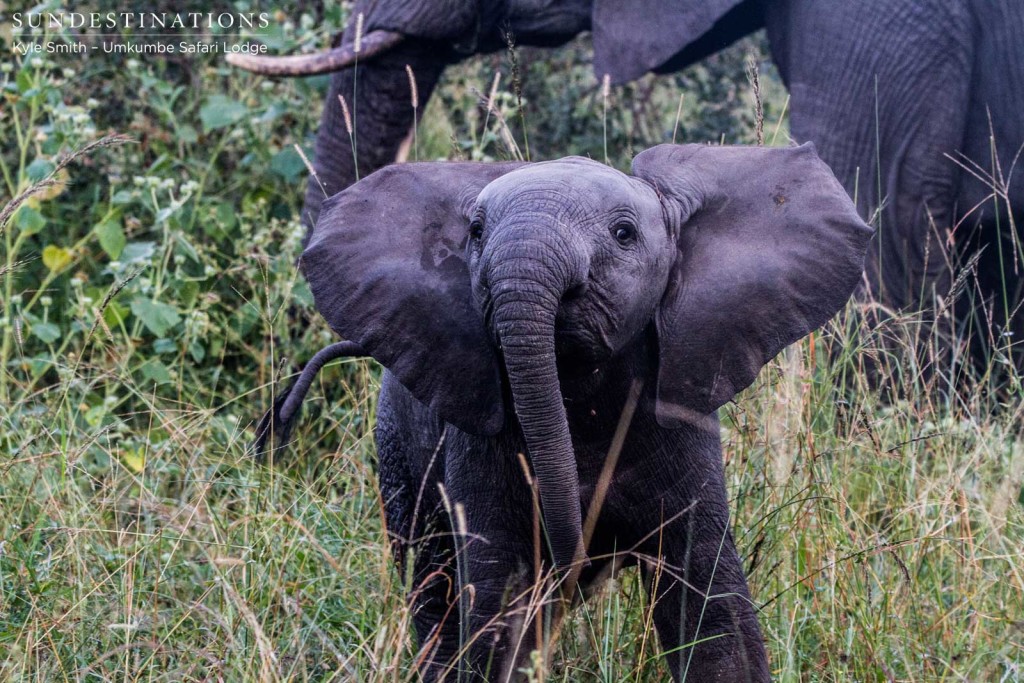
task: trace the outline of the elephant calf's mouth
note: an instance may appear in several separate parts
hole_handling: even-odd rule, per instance
[[[555,342],[556,363],[560,377],[575,379],[591,374],[613,358],[614,352],[607,340],[602,334],[583,328],[573,327],[568,323],[563,327],[556,323]]]

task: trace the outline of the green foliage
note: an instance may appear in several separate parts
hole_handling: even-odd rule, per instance
[[[200,118],[205,133],[239,123],[249,112],[247,107],[242,103],[222,95],[213,95],[208,98],[200,109]]]
[[[411,616],[402,597],[407,587],[391,566],[375,483],[372,435],[379,368],[349,360],[324,370],[283,468],[258,468],[245,453],[254,420],[273,397],[276,383],[332,338],[296,271],[305,168],[293,145],[310,150],[326,79],[267,80],[232,71],[215,55],[175,62],[96,53],[87,60],[19,57],[0,64],[0,205],[31,191],[0,237],[0,680],[412,680]],[[907,345],[875,348],[860,340],[852,316],[785,355],[723,417],[727,470],[736,513],[734,533],[747,564],[778,680],[1018,680],[1022,669],[1024,452],[1017,409],[979,383],[950,398],[914,364]],[[414,155],[422,159],[591,156],[625,169],[634,151],[663,140],[753,142],[753,99],[742,70],[745,57],[764,53],[751,41],[684,72],[603,91],[590,72],[586,38],[555,51],[521,50],[517,95],[507,52],[472,60],[449,70],[419,127]],[[548,680],[665,680],[639,577],[628,571],[573,615],[563,631]],[[263,38],[277,52],[324,44],[346,18],[337,2],[313,16],[298,2],[285,6]],[[785,141],[784,92],[762,61],[768,141]],[[866,363],[881,357],[891,360],[902,398],[885,406],[864,381]],[[129,134],[134,144],[100,144],[63,166],[68,156],[111,131]],[[899,320],[894,334],[916,330],[917,320]]]
[[[96,235],[100,245],[109,258],[116,261],[121,255],[127,244],[127,239],[120,223],[117,219],[112,217],[104,220],[94,226],[93,231]]]
[[[528,145],[533,161],[574,154],[603,160],[606,147],[613,165],[626,171],[634,154],[650,146],[667,142],[721,142],[737,144],[754,143],[754,98],[745,73],[747,59],[754,58],[767,77],[763,79],[765,118],[771,125],[766,132],[769,144],[785,144],[788,132],[785,117],[787,98],[770,62],[763,37],[743,39],[735,46],[681,72],[665,76],[648,75],[638,81],[609,89],[606,102],[601,82],[594,79],[589,38],[584,36],[559,49],[517,48],[521,98],[515,94],[515,69],[507,52],[471,60],[449,70],[424,116],[421,159],[455,154],[469,159],[520,157]],[[501,128],[506,127],[520,153],[510,150]],[[517,114],[520,99],[523,103],[523,116]],[[497,74],[499,87],[491,93]],[[489,113],[486,102],[495,102]]]

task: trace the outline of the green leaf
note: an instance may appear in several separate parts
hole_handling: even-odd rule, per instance
[[[245,336],[253,327],[258,321],[258,313],[253,310],[253,307],[247,306],[237,308],[232,315],[230,324],[235,331],[241,336]]]
[[[94,226],[93,231],[98,237],[100,245],[110,258],[114,260],[119,258],[127,242],[126,237],[121,226],[120,221],[110,218],[99,223]]]
[[[93,427],[99,427],[102,423],[107,414],[106,405],[102,403],[98,405],[90,407],[84,414],[84,418],[89,425]]]
[[[242,120],[248,113],[248,109],[241,103],[219,94],[207,98],[206,103],[200,108],[200,117],[205,132],[207,132],[232,125]]]
[[[313,297],[308,285],[304,279],[299,279],[293,287],[292,294],[293,298],[299,303],[308,308],[312,308],[314,304]]]
[[[152,333],[158,337],[163,337],[172,328],[181,322],[181,317],[173,307],[167,304],[137,296],[132,302],[131,307],[132,313],[139,318]]]
[[[133,263],[149,261],[155,252],[155,242],[132,242],[127,244],[122,253],[122,260],[126,263]]]
[[[199,284],[194,280],[179,281],[176,287],[176,296],[174,297],[181,307],[187,310],[195,306],[200,290]]]
[[[202,228],[206,234],[218,240],[222,240],[228,237],[234,230],[237,223],[236,208],[231,204],[225,202],[218,204],[208,220],[201,221]]]
[[[33,235],[41,231],[46,224],[46,220],[38,210],[29,206],[23,206],[18,213],[16,225],[23,235]]]
[[[26,169],[26,173],[29,181],[34,183],[44,179],[55,170],[56,166],[52,161],[41,158],[36,158]]]
[[[142,449],[137,448],[133,449],[126,449],[120,453],[120,459],[127,469],[136,474],[141,473],[145,466],[145,453]]]
[[[176,253],[179,252],[196,263],[201,263],[200,257],[194,246],[185,238],[184,234],[178,233],[174,238],[176,249],[175,248]]]
[[[166,366],[158,360],[152,359],[143,364],[140,368],[140,371],[145,378],[157,384],[164,384],[172,382],[173,380]]]
[[[125,205],[133,203],[135,200],[133,193],[129,190],[120,190],[113,195],[110,202],[115,205]]]
[[[161,355],[168,354],[175,354],[178,350],[177,344],[173,341],[165,338],[157,339],[153,346],[156,353]]]
[[[32,324],[31,333],[45,343],[50,344],[54,343],[61,335],[59,327],[53,323],[43,322]]]
[[[126,320],[130,310],[116,301],[110,301],[103,312],[103,316],[105,321],[110,328],[115,328],[119,326]]]
[[[275,102],[269,106],[259,118],[260,123],[271,123],[284,116],[290,113],[291,109],[287,103],[283,102]]]
[[[24,95],[32,86],[32,82],[30,74],[29,75],[30,68],[27,66],[19,71],[16,77],[16,81],[19,92]]]
[[[67,249],[52,244],[47,246],[43,249],[42,256],[42,262],[52,271],[58,271],[62,270],[72,263],[73,259],[72,252]]]
[[[162,207],[164,208],[159,209],[155,217],[155,223],[158,225],[165,221],[175,213],[179,208],[175,206]]]
[[[192,125],[184,124],[177,127],[176,131],[179,142],[186,144],[195,144],[198,140],[198,133]]]
[[[235,207],[228,203],[221,203],[217,205],[216,214],[216,219],[227,232],[235,227],[237,220]]]
[[[288,182],[292,182],[298,178],[301,173],[305,171],[305,165],[298,153],[292,147],[288,147],[275,154],[270,163],[270,170]]]

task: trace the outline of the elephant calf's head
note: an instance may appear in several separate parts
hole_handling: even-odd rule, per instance
[[[653,187],[642,181],[585,158],[571,158],[523,166],[491,182],[478,196],[470,213],[468,261],[475,302],[493,339],[504,346],[514,335],[553,334],[560,372],[588,371],[620,350],[647,326],[665,289],[676,251],[674,238],[665,222],[663,208]]]
[[[502,430],[506,415],[501,384],[503,364],[540,490],[545,525],[555,562],[563,567],[581,558],[580,505],[574,457],[557,374],[581,370],[614,356],[653,323],[658,338],[657,417],[663,426],[675,427],[712,412],[753,381],[759,369],[784,347],[824,323],[843,305],[858,281],[870,233],[844,191],[810,146],[782,149],[662,145],[635,158],[632,177],[587,159],[573,158],[533,164],[412,164],[385,168],[328,200],[301,262],[319,309],[337,333],[354,341],[392,371],[412,393],[459,429],[490,435]]]

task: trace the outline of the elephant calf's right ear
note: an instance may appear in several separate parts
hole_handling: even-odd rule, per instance
[[[712,412],[752,383],[762,366],[788,345],[825,323],[844,305],[861,278],[865,254],[873,230],[863,223],[841,185],[809,145],[793,148],[716,147],[693,145],[660,145],[635,157],[633,173],[658,188],[679,220],[676,262],[656,319],[659,349],[657,418],[662,425],[674,428]]]
[[[468,433],[493,434],[502,428],[504,414],[499,361],[472,298],[470,278],[465,256],[469,218],[467,213],[482,187],[521,164],[445,163],[422,163],[387,166],[326,201],[301,262],[318,310],[338,334],[353,341],[390,370],[417,399],[435,409],[442,418]]]

